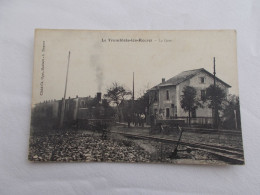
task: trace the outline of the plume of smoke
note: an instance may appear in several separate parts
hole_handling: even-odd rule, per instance
[[[90,58],[90,62],[92,67],[95,69],[96,74],[96,78],[98,89],[97,87],[98,92],[102,92],[101,91],[103,84],[103,66],[100,62],[100,58],[99,55],[92,55]]]

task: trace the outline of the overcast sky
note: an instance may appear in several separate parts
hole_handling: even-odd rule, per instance
[[[85,96],[95,96],[96,92],[101,91],[103,95],[115,80],[130,90],[132,90],[132,80],[133,72],[135,72],[135,94],[140,96],[140,92],[161,82],[162,77],[168,79],[178,74],[183,71],[200,68],[204,68],[213,74],[213,57],[216,57],[216,68],[217,76],[225,82],[232,86],[229,93],[238,94],[237,64],[236,49],[236,31],[228,31],[90,31],[36,30],[35,48],[34,69],[33,96],[33,104],[41,101],[55,99],[62,99],[64,92],[69,50],[71,52],[68,79],[67,93],[66,97]],[[112,39],[142,39],[143,42],[111,42]],[[42,79],[42,73],[44,73],[44,77]],[[102,39],[107,41],[102,42]]]

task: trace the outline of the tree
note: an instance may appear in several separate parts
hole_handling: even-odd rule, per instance
[[[241,129],[241,123],[240,112],[240,108],[239,97],[235,95],[229,95],[227,99],[227,102],[224,108],[223,112],[223,116],[224,120],[223,123],[223,127],[229,129]]]
[[[121,103],[122,104],[124,100],[130,97],[131,93],[130,91],[126,90],[123,86],[116,82],[114,82],[111,87],[107,89],[107,93],[105,94],[104,95],[105,98],[107,98],[108,102],[116,105],[118,116],[119,114],[119,120],[120,122],[123,116],[122,111],[119,107]]]
[[[185,110],[183,111],[188,112],[189,116],[189,125],[190,127],[190,123],[191,113],[192,111],[197,109],[198,107],[202,107],[202,105],[199,101],[197,97],[197,93],[195,88],[193,87],[187,86],[183,88],[183,95],[181,97],[181,107]]]
[[[207,101],[208,100],[209,102],[208,107],[213,109],[214,113],[214,118],[215,118],[214,122],[214,126],[217,127],[218,127],[219,123],[219,111],[222,110],[223,110],[223,101],[226,100],[226,96],[227,96],[225,92],[222,88],[218,86],[210,85],[206,90],[206,96],[205,100]]]
[[[155,102],[156,96],[156,91],[147,91],[151,88],[149,83],[147,83],[139,92],[139,97],[136,101],[135,99],[134,112],[141,113],[145,113],[146,109],[147,109],[148,112],[150,106]]]
[[[145,113],[145,109],[148,109],[149,105],[150,107],[149,101],[149,97],[148,93],[145,93],[144,95],[140,97],[135,101],[134,112],[141,113]]]

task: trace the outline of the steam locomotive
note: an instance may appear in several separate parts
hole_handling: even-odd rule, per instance
[[[109,130],[111,126],[114,122],[114,117],[115,112],[114,110],[105,99],[101,100],[101,94],[99,91],[94,98],[90,97],[78,97],[65,99],[64,118],[61,125],[61,115],[63,103],[63,99],[59,100],[55,100],[45,101],[37,104],[33,107],[31,123],[32,123],[33,131],[36,132],[50,130],[68,129],[81,130],[94,130],[100,132],[104,131]]]

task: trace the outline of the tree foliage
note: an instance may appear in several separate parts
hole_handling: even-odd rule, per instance
[[[224,120],[223,123],[223,127],[229,129],[235,129],[237,124],[237,128],[240,129],[241,129],[241,123],[240,110],[240,106],[239,97],[235,95],[229,95],[227,99],[227,103],[223,111],[223,116]],[[236,112],[236,116],[235,115]],[[236,118],[236,121],[235,119]]]
[[[190,123],[190,116],[192,111],[197,109],[198,107],[202,107],[202,105],[199,101],[197,97],[197,93],[195,88],[190,86],[185,86],[183,89],[183,95],[181,95],[181,107],[182,107],[184,111],[189,113],[189,125]]]
[[[114,82],[111,87],[107,89],[107,93],[103,96],[111,103],[117,104],[115,105],[118,106],[126,99],[130,97],[131,93],[130,91],[126,90],[123,86],[116,82]]]
[[[146,93],[145,94],[137,99],[134,104],[134,112],[139,113],[145,113],[145,109],[149,107],[150,106],[149,101],[149,95],[150,94]]]
[[[224,103],[223,105],[224,100],[226,100],[226,96],[227,96],[225,92],[222,88],[218,86],[210,85],[206,90],[206,96],[205,100],[209,102],[208,105],[208,107],[213,109],[214,113],[213,111],[214,122],[213,124],[214,128],[219,128],[220,123],[219,112],[221,110],[223,110]]]
[[[185,88],[184,86],[183,92],[182,90],[183,94],[182,96],[181,94],[181,107],[185,110],[183,111],[187,112],[197,109],[197,108],[202,106],[198,99],[197,98],[197,93],[195,88],[194,87],[186,86]]]
[[[114,82],[111,87],[107,89],[107,93],[103,95],[107,100],[110,103],[115,104],[117,109],[117,113],[119,117],[119,121],[120,121],[124,120],[122,108],[119,108],[124,106],[124,100],[129,99],[130,96],[131,98],[131,91],[126,90],[123,86],[116,82]]]
[[[206,90],[206,97],[205,99],[209,101],[209,105],[208,103],[209,108],[215,108],[216,105],[217,110],[222,110],[223,108],[223,104],[222,104],[224,100],[225,100],[227,96],[224,90],[218,86],[214,87],[214,85],[210,85]]]

